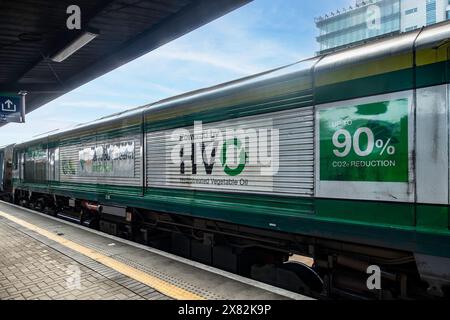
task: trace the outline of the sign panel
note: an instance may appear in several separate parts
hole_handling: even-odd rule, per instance
[[[409,179],[409,141],[408,136],[409,126],[408,114],[409,104],[408,99],[398,99],[359,105],[328,108],[319,111],[320,123],[320,181],[372,182],[390,182],[407,183]]]
[[[102,177],[106,176],[115,177],[134,177],[135,173],[135,145],[134,141],[106,144],[83,148],[79,152],[79,176],[87,176]]]
[[[147,170],[146,171],[147,185],[152,188],[185,189],[218,192],[265,194],[310,197],[314,194],[314,116],[313,107],[306,107],[219,121],[211,123],[194,122],[194,126],[186,126],[181,128],[147,132],[146,141]]]
[[[23,98],[22,96],[6,95],[0,95],[0,122],[22,122]]]
[[[273,192],[273,176],[277,173],[272,171],[275,159],[271,156],[275,155],[274,148],[278,148],[278,136],[273,135],[273,124],[271,119],[245,123],[237,121],[233,123],[229,122],[217,123],[213,126],[198,124],[193,128],[176,130],[166,134],[166,163],[165,174],[167,186],[197,189],[234,191],[255,190],[262,192]]]

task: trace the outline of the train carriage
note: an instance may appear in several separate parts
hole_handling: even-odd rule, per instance
[[[450,282],[449,163],[449,52],[450,24],[446,23],[307,60],[236,81],[169,99],[15,145],[14,150],[14,202],[67,218],[104,231],[170,250],[178,254],[271,283],[288,273],[295,291],[315,291],[316,277],[322,282],[321,294],[373,297],[375,293],[366,287],[367,267],[377,264],[383,271],[383,289],[375,291],[377,297],[446,296]],[[291,253],[314,257],[313,270],[286,261]],[[300,278],[306,272],[310,280]]]

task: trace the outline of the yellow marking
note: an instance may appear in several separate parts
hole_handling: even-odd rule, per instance
[[[417,66],[421,66],[436,63],[447,61],[449,60],[448,51],[449,47],[448,43],[442,45],[438,48],[430,48],[424,49],[417,51]]]
[[[179,300],[205,300],[205,298],[199,295],[178,287],[160,279],[107,256],[99,252],[81,245],[72,241],[63,238],[55,234],[9,214],[0,211],[0,216],[39,234],[66,247],[82,254],[100,263],[125,275],[135,280],[147,285],[164,294],[172,298]]]
[[[411,52],[406,53],[395,56],[382,58],[383,59],[368,62],[358,65],[353,65],[341,70],[332,70],[325,74],[317,76],[316,85],[321,86],[358,79],[396,71],[398,71],[412,68],[413,62],[413,56]],[[416,62],[417,66],[422,66],[449,60],[448,49],[450,47],[449,43],[445,43],[438,48],[433,48],[421,49],[417,51]]]
[[[333,70],[322,75],[317,75],[316,83],[318,86],[322,86],[342,82],[363,78],[406,69],[411,68],[413,64],[412,57],[412,52],[392,57],[387,57],[380,60],[373,61],[362,63],[358,65],[352,65],[343,69]]]

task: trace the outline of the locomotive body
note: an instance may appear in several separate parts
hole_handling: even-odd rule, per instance
[[[449,52],[450,24],[446,23],[307,60],[229,83],[165,100],[14,146],[13,196],[14,202],[161,248],[168,246],[174,252],[231,271],[258,277],[258,265],[285,265],[290,253],[314,257],[314,270],[324,283],[326,294],[373,295],[363,281],[368,266],[377,265],[382,269],[387,288],[376,293],[398,297],[417,295],[445,296],[450,283],[449,160],[450,143],[449,76]],[[349,270],[359,273],[359,279],[348,278]]]

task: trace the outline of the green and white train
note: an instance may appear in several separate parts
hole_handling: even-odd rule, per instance
[[[12,157],[13,188],[2,188],[13,196],[15,203],[67,218],[101,230],[170,251],[212,265],[294,290],[332,296],[383,298],[434,297],[450,297],[450,202],[449,183],[450,122],[449,97],[450,71],[450,23],[438,25],[317,57],[236,81],[179,96],[22,143],[2,152]],[[381,290],[367,287],[368,269],[374,265],[381,269]],[[312,270],[288,260],[293,253],[314,258]]]

